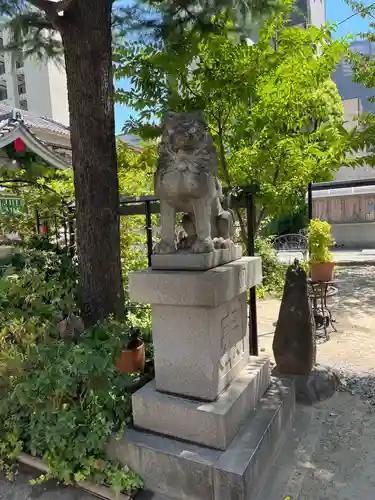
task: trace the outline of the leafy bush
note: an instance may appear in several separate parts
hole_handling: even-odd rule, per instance
[[[122,196],[140,196],[150,194],[154,194],[153,185],[153,173],[155,169],[157,153],[155,144],[151,143],[143,147],[141,152],[137,152],[133,150],[126,144],[119,141],[117,145],[119,189]],[[127,297],[128,275],[129,272],[147,267],[147,253],[145,223],[145,215],[129,215],[120,217],[121,240],[120,238],[123,277],[125,292]],[[152,226],[158,225],[158,220],[159,216],[152,215]]]
[[[256,253],[262,258],[262,264],[263,280],[262,285],[257,287],[258,297],[263,298],[265,294],[279,295],[283,292],[285,274],[287,266],[283,265],[277,258],[277,254],[272,244],[272,237],[264,238],[257,237],[255,240],[255,247]]]
[[[40,326],[45,322],[49,322],[54,325],[62,315],[77,312],[76,306],[77,286],[77,263],[66,255],[57,255],[52,252],[46,252],[31,250],[24,250],[13,254],[10,264],[0,271],[0,310],[2,315],[4,327],[7,327],[12,320],[17,319],[24,321],[32,320]]]
[[[50,473],[42,479],[54,477],[67,483],[78,480],[89,479],[108,485],[118,492],[124,490],[131,491],[141,486],[140,479],[133,472],[106,458],[105,449],[113,431],[126,424],[131,419],[131,398],[129,389],[135,376],[116,372],[115,363],[128,341],[129,335],[129,324],[123,324],[110,320],[85,332],[73,342],[66,342],[60,336],[57,325],[63,315],[78,313],[75,308],[76,286],[76,264],[67,257],[45,252],[27,251],[13,256],[11,265],[5,267],[0,280],[0,313],[3,320],[0,332],[0,455],[4,469],[10,473],[10,464],[21,451],[40,457],[47,463]],[[147,321],[141,318],[139,327],[147,328]]]
[[[331,233],[331,225],[327,222],[316,219],[310,220],[308,231],[308,236],[310,252],[310,259],[311,263],[318,263],[331,262],[332,258],[330,249],[334,243],[334,239]]]

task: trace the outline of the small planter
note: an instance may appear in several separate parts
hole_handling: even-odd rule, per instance
[[[322,262],[320,263],[314,263],[310,264],[310,272],[312,281],[319,282],[319,281],[323,282],[332,281],[334,273],[334,262]]]
[[[144,344],[141,340],[137,339],[130,343],[128,350],[122,352],[121,358],[116,361],[116,368],[118,372],[125,373],[133,373],[142,370],[143,372],[145,365],[145,348]]]

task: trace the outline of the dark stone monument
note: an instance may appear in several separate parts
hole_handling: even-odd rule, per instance
[[[307,277],[305,271],[297,265],[289,266],[286,275],[283,297],[282,300],[273,343],[273,350],[276,363],[278,369],[281,374],[291,374],[306,375],[310,373],[315,362],[315,353],[316,349],[314,336],[315,332],[315,325],[310,302],[308,295],[307,282]]]
[[[307,277],[305,271],[296,263],[289,267],[286,274],[285,286],[273,343],[273,350],[276,363],[276,367],[273,372],[273,376],[289,376],[295,380],[296,400],[304,404],[312,404],[316,402],[333,396],[339,384],[339,378],[337,373],[327,367],[315,365],[316,361],[315,323],[308,294]]]

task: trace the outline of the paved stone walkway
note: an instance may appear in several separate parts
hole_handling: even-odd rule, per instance
[[[375,267],[371,266],[341,268],[337,277],[338,295],[329,299],[337,321],[337,333],[331,331],[331,340],[317,346],[317,362],[336,367],[343,373],[350,376],[346,391],[337,393],[333,398],[312,408],[298,408],[294,431],[288,439],[286,448],[274,467],[274,482],[259,500],[360,500],[375,500],[375,477],[374,473],[375,455],[375,337],[374,329],[375,305]],[[272,356],[273,324],[278,317],[279,301],[272,299],[258,302],[258,309],[260,349]]]

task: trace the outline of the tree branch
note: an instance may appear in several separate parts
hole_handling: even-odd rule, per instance
[[[56,2],[49,0],[29,0],[29,3],[41,10],[45,11],[51,22],[54,22],[61,17],[61,13],[64,15],[67,10],[72,6],[75,0],[61,0]]]
[[[57,10],[56,8],[59,2],[52,2],[49,0],[29,0],[29,3],[41,10],[43,10],[49,14],[53,13],[57,14]]]

